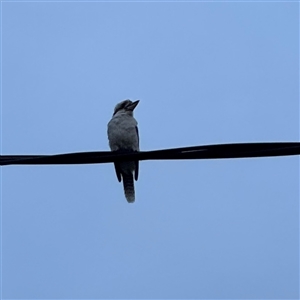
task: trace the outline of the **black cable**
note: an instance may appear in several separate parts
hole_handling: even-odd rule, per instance
[[[276,142],[274,143],[247,143],[225,144],[209,145],[159,150],[149,151],[143,151],[132,153],[127,153],[121,154],[108,151],[71,153],[52,155],[4,155],[0,156],[0,165],[26,165],[73,164],[83,164],[106,163],[123,160],[160,160],[193,159],[214,159],[237,158],[263,157],[278,156],[300,155],[300,142]]]

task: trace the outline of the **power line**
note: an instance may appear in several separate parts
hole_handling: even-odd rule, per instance
[[[241,158],[268,157],[281,156],[300,155],[300,142],[271,142],[269,143],[244,143],[222,144],[209,145],[177,148],[149,151],[145,151],[126,153],[120,153],[107,151],[85,152],[71,153],[51,155],[0,155],[0,166],[11,165],[50,165],[73,164],[84,164],[109,163],[117,161],[132,160],[174,160],[197,159],[216,159]]]

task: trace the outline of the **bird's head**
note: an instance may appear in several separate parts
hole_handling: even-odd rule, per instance
[[[114,114],[112,115],[116,115],[118,113],[124,113],[132,115],[133,113],[133,111],[138,104],[140,100],[133,101],[129,100],[124,100],[116,105],[114,110]]]

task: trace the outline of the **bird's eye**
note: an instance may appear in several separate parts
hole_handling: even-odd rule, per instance
[[[121,108],[125,108],[128,104],[126,101],[121,104]]]

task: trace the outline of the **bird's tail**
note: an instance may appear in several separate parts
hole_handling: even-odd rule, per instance
[[[123,184],[125,196],[127,200],[129,203],[133,203],[135,200],[135,194],[134,187],[133,174],[131,173],[122,173]]]

